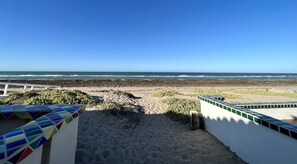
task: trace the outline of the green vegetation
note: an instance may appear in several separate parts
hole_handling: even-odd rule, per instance
[[[163,99],[163,103],[167,104],[168,106],[167,112],[164,114],[167,116],[172,119],[172,120],[177,121],[184,123],[189,123],[190,121],[190,116],[189,118],[190,111],[200,111],[200,104],[198,100],[181,99],[175,98],[168,98],[164,100]]]
[[[240,96],[232,94],[226,93],[225,94],[224,90],[199,90],[197,93],[189,95],[192,96],[212,96],[217,95],[215,96],[220,96],[230,99],[235,99],[240,97]]]
[[[297,98],[297,93],[281,93],[269,91],[266,89],[238,89],[236,90],[231,90],[230,92],[238,93],[243,94],[252,94],[256,95],[273,96],[279,96],[293,98]]]
[[[110,92],[112,90],[99,90],[95,89],[97,90],[93,90],[89,91],[92,93],[99,92]]]
[[[115,116],[117,116],[121,118],[122,116],[124,117],[128,117],[134,114],[138,114],[143,113],[142,107],[138,105],[135,105],[131,103],[127,102],[119,103],[109,101],[105,101],[100,105],[102,110],[102,111],[106,113],[107,114],[111,114]],[[139,121],[138,115],[136,120],[133,121]]]
[[[123,91],[117,90],[111,90],[112,93],[117,95],[120,96],[122,95],[128,97],[129,98],[133,98],[133,99],[138,98],[131,93]]]
[[[93,90],[89,92],[110,92],[119,96],[123,95],[124,96],[125,96],[129,98],[133,98],[133,99],[138,98],[131,93],[123,91],[118,90],[114,90],[110,89],[112,90]]]
[[[176,91],[172,90],[169,90],[165,91],[161,91],[154,94],[155,97],[171,97],[177,95],[182,95],[182,94]]]
[[[103,112],[109,113],[115,115],[119,114],[119,113],[121,109],[121,105],[117,103],[109,101],[105,101],[100,105],[101,107]]]
[[[97,105],[101,102],[89,96],[85,93],[78,90],[71,91],[67,90],[47,90],[45,91],[30,91],[22,93],[14,93],[10,95],[6,98],[2,100],[3,105],[4,104],[21,104],[26,105],[45,104],[86,104],[89,106]]]

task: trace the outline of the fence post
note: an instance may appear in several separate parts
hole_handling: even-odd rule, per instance
[[[32,84],[31,89],[32,91],[34,87],[34,86]]]
[[[26,92],[27,86],[25,83],[23,92]]]
[[[3,95],[6,96],[7,96],[8,84],[5,84],[5,87]]]

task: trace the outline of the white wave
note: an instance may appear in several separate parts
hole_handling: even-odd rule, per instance
[[[24,74],[22,75],[0,75],[0,78],[13,78],[30,77],[34,78],[35,77],[66,77],[64,78],[71,77],[75,77],[80,78],[78,77],[84,78],[82,77],[91,78],[101,78],[99,77],[105,78],[109,77],[110,78],[289,78],[287,77],[293,78],[297,78],[297,75],[198,75],[187,75],[183,74],[179,75],[140,75],[142,74],[136,75],[120,75],[122,74],[116,75],[105,74],[97,75],[85,75],[71,74],[67,75],[59,74],[48,74],[40,75],[28,74]]]

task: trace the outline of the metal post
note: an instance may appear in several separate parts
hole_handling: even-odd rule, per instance
[[[3,95],[6,96],[7,96],[8,84],[5,84],[5,87]]]
[[[27,86],[25,83],[23,92],[26,92]]]

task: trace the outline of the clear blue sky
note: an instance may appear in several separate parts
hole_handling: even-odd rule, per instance
[[[58,0],[0,0],[0,71],[7,71],[11,70],[18,71],[152,71],[221,72],[297,72],[297,0],[291,0],[171,0]]]

